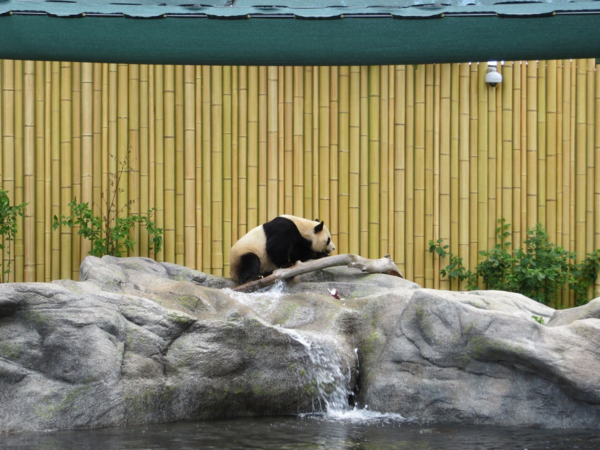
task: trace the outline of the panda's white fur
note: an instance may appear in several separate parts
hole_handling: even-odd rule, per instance
[[[324,223],[290,215],[282,215],[265,224],[255,227],[235,243],[230,252],[230,273],[233,280],[237,282],[246,282],[253,278],[268,274],[280,267],[285,267],[295,263],[294,256],[302,261],[323,257],[335,250],[335,246],[331,240],[331,235]],[[257,256],[261,268],[254,267],[257,263],[252,254]],[[298,234],[307,241],[297,238]],[[271,255],[269,255],[268,248],[270,249]],[[317,228],[322,230],[316,232]],[[306,248],[310,245],[310,249]]]

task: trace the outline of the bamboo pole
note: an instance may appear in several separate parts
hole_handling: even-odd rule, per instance
[[[129,173],[131,163],[130,158],[128,136],[128,105],[129,101],[128,88],[129,71],[127,64],[117,64],[117,86],[116,90],[117,94],[116,100],[117,104],[117,126],[116,131],[117,135],[116,140],[117,144],[116,151],[116,164],[115,181],[120,178],[117,193],[117,199],[115,211],[115,217],[124,218],[128,216],[129,212]],[[118,172],[124,169],[125,171],[122,176],[118,176]]]
[[[303,174],[305,169],[303,149],[304,139],[303,133],[304,127],[304,69],[298,66],[293,68],[293,131],[293,140],[292,144],[293,160],[292,166],[293,178],[293,214],[302,217],[304,216],[304,181]]]
[[[222,255],[223,276],[229,277],[229,263],[230,249],[232,245],[232,141],[232,70],[231,66],[224,66],[222,69],[222,131],[222,163],[221,170],[223,179],[222,186]]]
[[[175,127],[175,68],[171,65],[164,65],[164,109],[163,113],[164,129],[164,237],[164,260],[170,262],[175,262],[176,230],[176,196],[175,187],[176,172]]]
[[[312,94],[313,98],[312,103],[313,107],[312,136],[313,141],[312,145],[315,153],[312,159],[313,164],[312,169],[313,178],[312,179],[312,189],[314,193],[312,201],[313,205],[312,206],[315,217],[322,217],[320,214],[320,199],[321,197],[319,184],[320,180],[319,176],[320,172],[320,131],[319,127],[320,121],[320,110],[319,106],[320,98],[320,75],[319,68],[315,67],[313,71],[313,89]]]
[[[249,122],[250,118],[248,114],[248,68],[244,67],[239,67],[239,136],[238,159],[239,192],[238,201],[238,218],[239,222],[238,239],[247,233],[248,227],[248,209],[247,204],[249,183],[248,182],[248,136]]]
[[[563,203],[564,199],[563,180],[563,130],[562,126],[563,120],[563,91],[562,87],[563,83],[563,60],[558,60],[556,64],[556,119],[555,123],[556,173],[556,199],[556,242],[557,246],[563,246]]]
[[[117,64],[108,64],[108,93],[107,104],[108,114],[107,118],[108,128],[108,132],[106,162],[106,184],[107,188],[103,191],[105,194],[105,216],[111,228],[114,225],[115,217],[118,210],[118,195],[116,183],[118,168],[118,71]]]
[[[81,70],[81,63],[75,62],[71,64],[71,106],[72,147],[70,157],[72,160],[72,171],[71,175],[72,197],[81,202],[81,132],[81,93],[82,89]],[[70,278],[74,280],[78,280],[79,272],[79,267],[82,259],[81,248],[82,240],[79,235],[80,225],[74,224],[70,231],[72,244],[71,255],[72,264]]]
[[[513,204],[511,228],[512,236],[512,248],[517,249],[521,244],[521,222],[522,176],[521,155],[522,151],[521,144],[521,74],[522,66],[520,62],[516,62],[513,67],[513,90],[512,94],[513,110],[512,120],[513,172],[512,183],[513,187],[512,198]]]
[[[350,93],[349,89],[350,83],[350,69],[348,66],[340,67],[339,76],[339,208],[337,216],[338,218],[338,239],[336,245],[340,254],[349,252],[349,229],[350,207],[349,203],[350,189],[349,181],[350,165]]]
[[[488,200],[489,196],[488,187],[489,170],[488,166],[489,148],[488,136],[489,132],[488,119],[488,88],[485,82],[485,75],[487,71],[487,63],[471,64],[470,77],[470,168],[469,174],[470,192],[470,205],[472,209],[469,226],[471,231],[469,259],[471,263],[471,269],[484,258],[478,251],[487,248],[488,230]]]
[[[139,167],[139,188],[140,196],[139,207],[141,213],[147,213],[151,208],[149,190],[150,190],[149,169],[149,155],[150,151],[149,136],[149,112],[149,65],[141,65],[139,69]],[[148,257],[150,253],[149,251],[148,232],[145,227],[140,227],[139,236],[139,254],[143,257]],[[194,248],[188,247],[190,253],[195,255],[195,245]],[[191,209],[193,214],[196,202]],[[190,103],[193,98],[193,94],[190,98]],[[188,245],[193,245],[191,241]],[[195,265],[190,266],[195,268]]]
[[[514,205],[513,192],[514,188],[513,181],[514,154],[513,141],[513,73],[514,62],[506,62],[503,68],[503,78],[504,84],[502,88],[502,101],[503,105],[502,112],[502,165],[501,185],[502,187],[502,208],[500,217],[504,219],[506,224],[510,224],[512,228],[508,231],[513,231],[513,209]]]
[[[53,278],[54,272],[59,273],[58,260],[56,265],[52,264],[55,258],[54,244],[56,240],[53,236],[52,219],[55,212],[59,214],[59,209],[54,208],[54,185],[57,185],[55,177],[52,183],[52,176],[54,173],[54,142],[57,136],[52,134],[54,118],[54,102],[55,98],[52,86],[52,82],[55,78],[54,69],[56,63],[45,62],[45,73],[45,120],[44,125],[45,143],[44,150],[45,164],[44,177],[45,195],[44,197],[46,206],[44,228],[45,243],[44,244],[45,253],[44,266],[44,282],[50,282]]]
[[[503,209],[503,189],[502,185],[504,168],[503,167],[505,157],[504,153],[503,142],[503,89],[496,89],[495,95],[496,99],[496,119],[495,123],[496,131],[496,138],[495,142],[496,148],[496,187],[495,192],[496,198],[495,221],[497,226],[499,218],[502,218]],[[504,69],[504,64],[499,64],[497,71],[503,75]]]
[[[440,183],[439,198],[439,219],[440,225],[439,238],[443,240],[446,246],[451,240],[451,178],[453,171],[451,160],[451,92],[452,85],[451,72],[451,64],[441,64],[440,99],[440,128],[439,149],[440,153],[439,162]],[[450,282],[448,278],[440,279],[440,289],[450,289]],[[440,263],[438,258],[438,267],[447,265]],[[436,270],[435,274],[439,275],[439,270]]]
[[[538,165],[537,118],[537,61],[528,61],[527,74],[527,172],[527,228],[532,228],[538,223],[538,190],[537,178],[539,178]]]
[[[258,169],[259,163],[258,140],[259,103],[258,99],[259,95],[259,72],[258,67],[249,67],[248,70],[248,172],[248,224],[247,228],[250,230],[259,225],[258,202],[259,204],[259,180]]]
[[[459,223],[460,217],[459,210],[461,190],[459,188],[459,171],[460,167],[459,152],[460,147],[459,106],[460,94],[459,96],[460,78],[460,65],[454,62],[451,66],[451,78],[452,80],[450,98],[451,110],[450,139],[450,181],[451,185],[450,189],[451,203],[450,214],[451,218],[450,235],[450,240],[449,244],[451,252],[455,255],[459,255]],[[459,290],[459,285],[458,280],[452,280],[450,286],[452,290]]]
[[[285,68],[279,65],[276,70],[277,74],[277,158],[278,162],[277,167],[277,213],[280,214],[284,211],[285,205],[285,156],[285,114],[286,110],[285,101],[285,90],[286,86],[285,77]]]
[[[168,96],[165,92],[166,67],[156,65],[154,68],[154,112],[154,143],[155,147],[154,158],[154,176],[150,178],[154,181],[155,202],[156,212],[156,225],[164,230],[164,240],[162,250],[154,255],[155,259],[160,262],[167,260],[169,262],[169,254],[172,243],[166,244],[172,237],[172,231],[168,230],[169,225],[165,203],[168,202],[166,191],[166,178],[167,176],[165,163],[166,143],[165,135],[166,133],[166,126],[164,114]]]
[[[154,208],[153,217],[154,221],[158,224],[158,216],[156,194],[156,106],[156,78],[155,74],[156,70],[153,65],[148,65],[148,149],[148,183],[149,207]],[[151,251],[149,247],[148,253],[155,259],[157,259],[157,253],[155,248]]]
[[[424,146],[425,166],[425,182],[424,186],[425,216],[424,239],[419,250],[423,255],[425,262],[425,287],[430,288],[434,288],[433,259],[433,255],[428,252],[427,247],[428,241],[434,239],[434,202],[433,198],[436,193],[434,183],[434,94],[434,66],[428,63],[425,67],[425,126],[424,130],[425,134]]]
[[[460,181],[459,186],[459,255],[463,260],[463,265],[470,268],[469,237],[469,217],[470,213],[469,204],[469,111],[469,66],[464,63],[460,65],[460,84],[459,91],[460,95],[459,106],[459,177]],[[460,289],[464,289],[467,285],[464,281],[460,283]]]
[[[575,136],[576,142],[576,187],[575,218],[576,222],[575,226],[577,262],[581,262],[585,258],[586,244],[586,223],[587,189],[586,184],[587,166],[587,98],[587,60],[577,60],[577,67],[576,92],[576,132]]]
[[[546,120],[546,142],[547,144],[546,157],[547,170],[541,175],[545,177],[546,189],[546,227],[550,242],[557,243],[557,226],[558,222],[557,209],[557,189],[558,185],[557,170],[557,157],[556,153],[557,143],[557,123],[556,119],[557,109],[557,96],[556,61],[552,60],[547,62],[547,91],[543,97],[547,99]]]
[[[348,236],[349,252],[355,254],[359,252],[360,248],[360,182],[360,164],[361,160],[360,135],[361,130],[360,123],[361,118],[360,105],[360,66],[350,66],[349,95],[349,153],[349,207]]]
[[[360,71],[360,199],[359,203],[361,207],[360,214],[360,255],[368,255],[370,249],[369,244],[370,232],[369,227],[370,223],[369,216],[369,167],[371,163],[370,159],[369,126],[369,68],[365,66],[361,66]]]
[[[570,177],[571,181],[570,190],[570,215],[571,221],[570,228],[571,232],[570,239],[570,246],[571,250],[577,251],[577,210],[576,199],[580,200],[578,196],[578,178],[577,174],[578,164],[577,158],[578,142],[577,128],[578,128],[577,120],[578,110],[578,95],[577,91],[578,77],[577,71],[578,69],[578,60],[571,60],[571,91],[570,95],[571,101],[570,134],[571,138],[570,143]],[[568,307],[574,306],[574,294],[571,290],[569,293],[569,302]]]
[[[304,162],[304,167],[303,188],[304,186],[303,216],[312,218],[315,217],[313,206],[313,174],[312,170],[313,164],[313,130],[312,126],[313,122],[313,68],[309,66],[304,68],[304,100],[303,105],[304,109],[303,118],[304,118],[303,125],[304,132],[303,137],[303,142],[304,152],[303,156]]]
[[[330,81],[330,68],[323,66],[319,68],[319,134],[319,168],[318,199],[319,197],[318,218],[324,220],[326,224],[330,224],[330,207],[331,203],[330,184]]]
[[[380,94],[379,111],[378,115],[380,120],[379,127],[379,155],[380,157],[378,166],[380,183],[380,189],[378,194],[380,231],[378,257],[389,253],[390,240],[389,237],[389,170],[388,166],[389,158],[389,71],[387,66],[381,66],[379,75]]]
[[[174,82],[175,92],[175,125],[174,129],[175,171],[175,240],[174,245],[175,257],[174,262],[180,265],[185,265],[185,177],[184,168],[185,158],[184,143],[185,137],[184,114],[184,79],[183,66],[177,65],[175,68],[175,78]]]
[[[103,91],[102,87],[103,83],[103,65],[96,62],[93,66],[93,131],[92,147],[93,155],[93,194],[91,206],[95,214],[101,214],[101,209],[99,209],[101,204],[103,174],[102,173],[103,121]]]
[[[274,218],[278,215],[278,166],[279,162],[278,154],[278,68],[270,65],[267,69],[266,94],[265,104],[266,108],[265,114],[266,122],[266,157],[263,161],[265,162],[266,180],[266,213],[265,222]]]
[[[379,257],[380,248],[379,244],[380,236],[380,209],[379,198],[381,194],[380,189],[380,131],[379,127],[380,121],[379,113],[380,109],[380,87],[379,83],[380,73],[380,66],[369,66],[369,120],[368,124],[369,154],[369,170],[368,174],[369,184],[368,210],[369,222],[369,247],[368,254],[370,258],[375,258]]]
[[[395,255],[395,193],[394,185],[395,169],[395,154],[394,150],[395,130],[395,108],[396,100],[395,96],[396,92],[395,88],[396,76],[395,66],[389,64],[388,68],[389,90],[388,115],[388,160],[387,164],[388,180],[388,191],[389,195],[388,206],[388,236],[389,240],[388,255]]]
[[[3,142],[2,163],[2,188],[7,191],[8,198],[11,205],[15,205],[15,117],[14,113],[15,105],[15,63],[11,60],[3,60],[3,68],[3,134],[2,138]],[[9,242],[5,240],[4,245],[2,269],[2,282],[10,282],[15,280],[14,273],[15,269],[14,256],[15,255],[14,242]],[[10,273],[4,273],[10,269]]]
[[[269,165],[269,128],[270,120],[268,108],[269,108],[269,79],[268,81],[269,74],[267,66],[259,66],[258,83],[258,155],[258,178],[259,182],[258,189],[258,220],[261,225],[274,217],[269,217],[268,199]]]
[[[204,85],[203,78],[203,70],[202,66],[195,66],[195,153],[196,166],[195,167],[195,188],[196,206],[195,210],[196,234],[196,268],[199,270],[206,270],[204,264],[205,253],[204,236],[204,209],[203,205],[204,199],[204,154],[205,147],[204,140],[204,112],[203,89]],[[208,241],[205,246],[208,247]]]
[[[546,224],[548,221],[546,215],[546,206],[547,188],[546,184],[547,164],[546,153],[547,155],[546,130],[546,65],[545,61],[538,61],[537,86],[537,195],[537,212],[538,222]]]
[[[24,162],[23,158],[24,146],[24,127],[23,116],[24,112],[23,95],[23,61],[18,60],[14,62],[14,137],[14,147],[15,151],[14,162],[14,199],[15,205],[22,204],[24,199]],[[14,241],[13,267],[10,274],[12,281],[22,282],[24,278],[24,218],[17,215],[16,222],[17,230]]]
[[[93,150],[93,82],[93,63],[83,63],[81,70],[81,193],[78,201],[86,203],[93,209]],[[88,239],[81,240],[81,250],[80,259],[85,258],[91,249],[91,243]]]
[[[492,249],[496,243],[497,214],[497,204],[498,200],[497,196],[498,166],[499,153],[497,143],[497,137],[498,133],[497,126],[497,112],[498,108],[497,101],[497,89],[491,89],[486,87],[488,96],[488,109],[487,113],[488,125],[488,159],[487,163],[488,167],[488,208],[487,213],[488,219],[487,242],[480,243],[487,249]]]
[[[414,218],[415,204],[415,174],[414,170],[415,164],[415,138],[414,134],[415,112],[415,67],[409,64],[406,68],[406,153],[405,165],[406,183],[406,203],[405,216],[410,219],[406,220],[405,241],[406,245],[405,258],[406,270],[405,275],[407,279],[414,280],[415,242],[414,232],[415,230]]]
[[[407,95],[406,90],[406,66],[400,65],[395,67],[395,94],[394,129],[394,223],[394,245],[395,251],[393,255],[394,260],[402,272],[406,273],[405,243],[406,219],[406,192],[405,188],[406,178],[406,99]],[[350,252],[353,252],[351,245]]]
[[[227,237],[229,240],[229,245],[224,246],[226,254],[224,262],[228,267],[229,263],[229,254],[231,246],[241,237],[239,234],[239,211],[237,207],[239,200],[239,168],[238,164],[239,158],[239,100],[240,95],[239,86],[239,74],[238,67],[231,67],[231,127],[231,198],[229,207],[231,211],[231,236]]]
[[[46,204],[45,199],[45,169],[46,165],[45,156],[45,121],[46,115],[45,80],[45,63],[41,61],[36,61],[35,66],[35,165],[35,206],[31,206],[35,211],[35,281],[40,282],[44,282],[45,244],[45,239],[44,235],[45,229]],[[1,107],[0,109],[0,127],[1,125]],[[0,154],[1,152],[1,138],[0,140]]]
[[[212,122],[214,119],[212,112],[212,100],[213,92],[211,88],[212,82],[212,75],[210,66],[202,66],[202,116],[203,120],[202,124],[203,134],[202,140],[203,158],[202,198],[203,208],[203,270],[212,272],[213,262],[212,252],[214,246],[212,232],[212,208],[213,182],[212,177],[213,173],[212,166],[213,163],[212,158]]]
[[[129,164],[130,170],[128,175],[129,203],[129,214],[134,215],[147,214],[147,207],[144,211],[141,207],[140,176],[140,69],[140,65],[129,65],[128,108],[128,144]],[[141,246],[140,237],[140,227],[137,223],[130,232],[130,237],[134,243],[133,250],[128,254],[132,256],[140,255]]]
[[[195,109],[196,105],[195,98],[195,67],[188,65],[184,67],[184,176],[185,214],[185,232],[184,236],[185,254],[185,266],[191,268],[195,268],[197,263],[196,256],[196,183],[196,155],[195,124],[196,118]]]
[[[212,141],[211,166],[212,170],[211,174],[212,180],[211,200],[212,216],[212,252],[211,273],[219,276],[223,276],[223,230],[222,226],[223,222],[223,143],[222,139],[223,133],[223,68],[220,66],[211,66],[211,131]]]
[[[35,116],[35,63],[27,60],[24,64],[24,131],[23,152],[24,174],[23,199],[28,205],[25,211],[23,240],[24,262],[23,281],[27,282],[31,282],[35,281],[36,275],[36,260],[35,256],[36,244],[35,240],[36,234],[36,229],[35,225],[36,221],[36,194],[35,165],[36,155]]]
[[[327,223],[335,243],[339,243],[339,144],[338,140],[339,130],[339,123],[338,119],[339,107],[339,68],[334,66],[330,68],[329,85],[329,93],[330,97],[329,108],[329,174],[325,173],[325,178],[329,178],[329,203]]]
[[[571,60],[564,60],[562,92],[563,92],[563,103],[562,138],[563,162],[562,166],[563,192],[563,211],[562,209],[563,220],[562,227],[563,231],[562,244],[565,249],[569,250],[573,250],[571,241],[572,217],[571,210],[572,206],[571,201],[571,174],[572,170],[571,165],[571,76]],[[570,294],[567,290],[563,294],[563,302],[562,307],[568,307]]]
[[[587,154],[586,187],[587,187],[586,198],[587,202],[586,207],[586,244],[585,253],[592,253],[597,247],[594,246],[594,239],[595,231],[600,224],[594,222],[594,198],[595,190],[594,161],[595,157],[594,153],[595,127],[595,82],[594,78],[595,64],[595,59],[586,59],[587,67],[587,109],[586,113]],[[589,299],[593,298],[593,287],[590,287],[588,291]]]
[[[71,182],[72,172],[72,137],[71,104],[72,97],[71,88],[71,64],[63,62],[60,65],[61,72],[60,77],[61,81],[60,88],[60,197],[60,211],[62,215],[70,216],[70,209],[68,204],[73,199]],[[61,278],[70,278],[72,275],[72,262],[71,258],[72,248],[72,236],[70,227],[62,226],[61,230],[60,251],[61,249],[60,270],[60,274]]]
[[[594,202],[595,214],[594,221],[596,225],[595,229],[594,246],[596,249],[600,249],[600,122],[600,69],[596,64],[595,69],[595,137],[595,147],[594,176],[595,184]],[[600,277],[596,278],[594,296],[600,296]]]
[[[528,62],[522,62],[521,79],[521,104],[520,125],[521,135],[520,139],[522,176],[521,183],[522,187],[521,192],[521,222],[520,227],[522,231],[521,235],[522,239],[520,243],[521,247],[526,237],[526,231],[528,228],[528,216],[527,212],[529,204],[528,189],[528,135],[527,131],[528,101],[527,97],[528,87]]]
[[[280,135],[283,130],[283,147],[284,160],[279,164],[283,169],[283,189],[280,189],[280,198],[283,193],[283,208],[279,210],[289,214],[294,214],[294,181],[295,177],[294,168],[294,95],[294,75],[295,67],[284,67],[284,77],[280,84],[284,92],[283,99],[283,129],[280,128]]]
[[[426,65],[418,65],[415,71],[415,122],[414,145],[414,217],[414,281],[420,285],[425,286],[425,217],[426,211],[425,194],[426,172],[425,145],[425,122],[426,110],[425,101]]]
[[[434,95],[433,118],[433,232],[431,240],[436,241],[440,238],[440,144],[440,120],[441,98],[441,68],[439,64],[433,67],[434,71]],[[433,254],[428,256],[429,261],[433,259],[433,285],[435,289],[440,289],[440,259]]]

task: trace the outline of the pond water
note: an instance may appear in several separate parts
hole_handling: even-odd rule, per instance
[[[272,417],[201,422],[188,422],[120,428],[19,434],[0,436],[0,449],[42,449],[47,450],[78,449],[82,450],[147,449],[339,449],[366,450],[421,449],[600,449],[600,430],[551,430],[481,426],[423,426],[401,420],[397,417],[374,414],[370,417],[354,417],[350,414],[341,418],[324,416],[286,417]]]

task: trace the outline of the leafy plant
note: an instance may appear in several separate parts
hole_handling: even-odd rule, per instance
[[[53,227],[55,231],[61,225],[71,227],[76,226],[80,227],[78,234],[91,241],[92,248],[88,254],[99,257],[105,255],[120,256],[133,248],[136,242],[131,239],[130,232],[136,224],[146,227],[150,246],[149,250],[154,250],[155,255],[161,250],[163,239],[163,230],[156,225],[152,218],[155,208],[149,209],[146,215],[131,215],[124,217],[117,216],[132,204],[135,200],[131,200],[118,211],[116,209],[116,202],[117,194],[124,191],[119,186],[123,174],[131,171],[127,160],[120,163],[120,167],[116,175],[112,174],[109,182],[112,189],[112,196],[103,192],[101,196],[106,212],[102,213],[101,207],[96,204],[96,208],[100,211],[100,215],[95,215],[88,203],[78,203],[75,197],[68,205],[71,210],[71,216],[62,215],[60,219],[54,215]]]
[[[19,205],[11,206],[8,191],[0,189],[0,250],[7,250],[6,266],[5,268],[0,260],[0,266],[3,274],[9,274],[10,272],[11,259],[10,250],[10,242],[13,241],[17,232],[17,217],[24,217],[24,212],[28,203],[22,203]]]
[[[440,270],[442,276],[452,279],[468,280],[467,289],[476,289],[479,276],[487,288],[521,293],[544,304],[556,303],[562,289],[568,285],[574,291],[576,304],[582,304],[588,301],[588,289],[595,283],[600,265],[600,250],[591,253],[579,264],[575,263],[576,253],[568,251],[549,242],[547,233],[541,223],[527,231],[524,247],[510,251],[511,243],[506,240],[510,237],[509,224],[505,224],[504,219],[500,219],[497,231],[498,244],[492,249],[479,252],[485,259],[478,264],[473,272],[463,267],[461,258],[447,251],[448,246],[443,244],[441,239],[436,242],[430,241],[430,252],[435,252],[442,258],[449,257],[449,264]]]
[[[468,281],[467,287],[469,290],[476,289],[477,285],[477,277],[475,273],[467,269],[463,265],[463,258],[456,255],[448,251],[449,245],[443,245],[443,239],[439,239],[435,242],[432,240],[429,241],[429,252],[438,254],[441,258],[445,258],[447,255],[450,259],[449,264],[440,271],[443,277],[447,277],[450,279],[457,279],[461,281],[466,280]]]

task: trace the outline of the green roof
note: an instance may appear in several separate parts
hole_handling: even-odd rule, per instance
[[[310,65],[355,65],[537,59],[600,57],[600,1],[564,0],[529,1],[497,0],[277,0],[270,2],[258,0],[0,0],[0,58],[47,60],[175,64]]]

